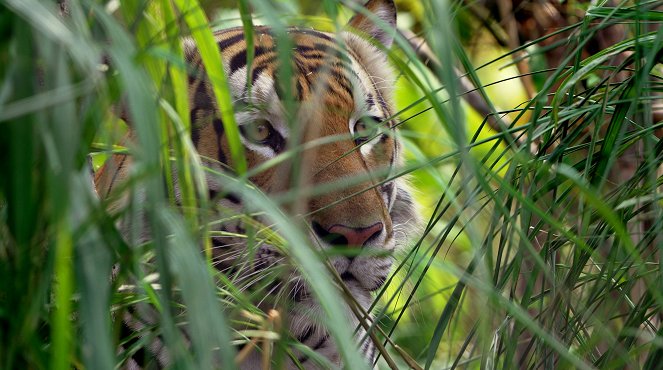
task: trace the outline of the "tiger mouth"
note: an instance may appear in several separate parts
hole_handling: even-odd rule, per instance
[[[359,289],[363,291],[372,293],[377,291],[383,287],[388,278],[388,274],[382,274],[368,277],[358,276],[347,266],[340,271],[336,268],[339,274],[341,282],[352,289]],[[312,293],[308,284],[302,277],[301,277],[288,284],[283,285],[281,292],[287,291],[286,297],[293,302],[301,302],[310,300]],[[280,279],[276,283],[283,283]],[[266,266],[265,261],[261,265]]]
[[[295,282],[290,284],[289,284],[282,287],[282,292],[288,292],[284,295],[292,302],[297,303],[309,301],[312,297],[312,293],[307,283],[303,282]],[[364,284],[357,279],[355,275],[348,271],[347,271],[339,275],[344,284],[348,285],[357,286],[369,292],[374,292],[380,289],[386,281],[387,277],[385,276],[381,276],[377,278],[377,282],[372,286],[367,288]],[[281,284],[281,280],[272,282],[271,288],[280,284]]]
[[[264,244],[255,252],[255,256],[248,274],[255,274],[275,268],[286,268],[280,273],[276,272],[276,276],[272,274],[272,282],[261,288],[265,290],[266,295],[278,299],[279,296],[287,301],[295,303],[310,301],[312,297],[312,292],[307,282],[301,277],[295,277],[295,271],[288,267],[288,263],[283,264],[285,257],[271,246]],[[382,288],[387,279],[387,274],[377,274],[368,272],[364,274],[351,268],[354,259],[346,259],[342,257],[328,261],[339,274],[341,281],[353,291],[358,290],[372,293]],[[220,254],[221,261],[215,264],[215,268],[224,274],[235,274],[238,281],[244,280],[233,259],[226,259],[224,254]],[[219,237],[211,237],[211,243],[214,248],[228,248],[227,240]],[[285,273],[289,278],[280,274]]]

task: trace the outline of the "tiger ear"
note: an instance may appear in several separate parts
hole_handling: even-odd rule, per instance
[[[393,0],[369,0],[363,7],[373,15],[371,16],[362,13],[358,13],[352,17],[348,24],[351,29],[381,44],[387,49],[391,47],[396,29],[396,7]],[[376,18],[381,21],[376,23]]]

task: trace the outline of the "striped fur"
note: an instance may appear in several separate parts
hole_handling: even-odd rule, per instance
[[[311,146],[299,157],[297,186],[311,186],[348,180],[349,185],[288,204],[287,211],[304,219],[309,227],[311,244],[323,248],[360,246],[362,251],[385,251],[380,255],[365,253],[352,258],[334,257],[329,261],[343,279],[357,301],[366,309],[372,304],[372,293],[381,287],[389,273],[393,258],[390,254],[405,242],[416,217],[411,196],[401,179],[385,181],[401,161],[401,148],[395,133],[394,108],[391,100],[393,80],[385,55],[376,44],[389,48],[392,36],[364,15],[358,14],[349,22],[352,30],[336,35],[308,29],[290,28],[287,32],[293,46],[291,61],[295,76],[286,83],[278,79],[279,63],[275,37],[268,27],[256,27],[254,41],[255,57],[251,66],[247,66],[246,43],[242,28],[222,30],[215,35],[233,97],[235,115],[249,168],[253,168],[289,149],[304,145]],[[191,40],[184,40],[185,57],[191,69],[189,84],[190,98],[191,138],[204,163],[216,169],[232,167],[231,156],[216,100],[195,46]],[[321,313],[316,301],[308,294],[305,283],[294,274],[276,290],[294,302],[288,315],[291,335],[338,365],[340,360],[335,345],[319,321]],[[254,275],[266,268],[284,263],[284,258],[275,247],[263,243],[254,251],[245,251],[245,238],[215,237],[212,241],[217,269],[232,274]],[[285,161],[252,177],[251,181],[266,194],[279,194],[293,187],[293,162]],[[131,158],[118,156],[97,173],[95,181],[100,196],[107,197],[115,185],[128,175]],[[227,194],[218,182],[208,178],[209,197],[222,209],[243,212],[241,200],[232,194]],[[370,0],[365,6],[385,24],[395,27],[395,8],[392,0]],[[297,103],[297,115],[293,126],[289,126],[282,101],[288,91]],[[218,230],[241,234],[247,231],[241,221],[235,220],[219,225]],[[375,351],[370,341],[364,341],[360,347],[369,361],[375,357]],[[258,356],[250,357],[240,366],[244,369],[260,368]],[[162,366],[168,365],[168,357],[160,346],[154,345]],[[305,368],[317,368],[304,355],[297,358]],[[141,330],[138,320],[128,319],[130,329]],[[236,267],[248,259],[254,262],[242,271]],[[327,137],[339,138],[319,145],[312,145]],[[348,310],[348,319],[358,323]],[[127,367],[138,365],[132,359]]]

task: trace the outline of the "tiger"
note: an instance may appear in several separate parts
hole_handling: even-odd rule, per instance
[[[364,5],[365,11],[356,13],[340,33],[330,33],[302,27],[288,27],[286,32],[292,46],[291,64],[293,73],[288,84],[278,80],[280,63],[275,32],[269,27],[255,25],[253,38],[254,56],[251,64],[247,63],[247,44],[244,29],[240,27],[221,30],[214,33],[234,104],[234,115],[249,170],[275,158],[289,149],[313,143],[297,156],[299,176],[308,185],[319,185],[347,181],[348,185],[299,200],[293,215],[305,220],[311,245],[315,248],[344,248],[357,253],[330,257],[328,261],[338,274],[355,300],[366,310],[372,306],[374,293],[383,286],[390,273],[396,251],[412,238],[417,222],[416,206],[405,178],[391,175],[403,164],[403,148],[396,130],[398,124],[393,100],[394,78],[386,52],[393,43],[396,28],[396,6],[392,0],[370,0]],[[189,100],[191,124],[190,139],[206,166],[221,171],[234,166],[218,104],[195,43],[186,37],[182,42],[186,61],[189,67]],[[336,365],[342,365],[334,340],[311,312],[319,312],[315,298],[307,292],[305,282],[297,281],[298,289],[292,289],[294,304],[288,314],[288,332],[296,339]],[[267,196],[285,193],[292,188],[292,158],[269,167],[249,178],[252,184]],[[212,260],[219,271],[228,272],[245,259],[246,237],[212,237]],[[130,173],[131,157],[125,154],[117,154],[95,174],[95,186],[100,197],[107,198]],[[206,181],[210,199],[221,209],[243,211],[242,199],[221,187],[218,181],[210,177]],[[258,272],[263,268],[284,263],[280,250],[266,242],[253,251],[251,273]],[[247,231],[241,221],[231,220],[217,226],[229,236],[243,234]],[[297,104],[297,118],[290,125],[286,119],[283,98],[288,92]],[[360,349],[370,367],[376,358],[376,349],[370,340],[364,340]],[[304,355],[285,367],[314,369],[318,366]],[[241,369],[260,369],[260,356],[249,356],[239,365]],[[168,366],[168,354],[155,353],[161,367]],[[354,327],[359,321],[348,311]],[[358,339],[366,334],[361,329],[356,332]],[[138,368],[134,360],[125,367]]]

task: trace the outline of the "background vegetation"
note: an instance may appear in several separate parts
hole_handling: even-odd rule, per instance
[[[663,360],[662,318],[663,276],[659,262],[663,238],[663,124],[661,113],[663,31],[661,2],[425,1],[398,1],[400,34],[389,58],[396,68],[401,135],[407,146],[407,162],[399,175],[410,176],[426,227],[400,256],[396,271],[376,300],[377,325],[372,326],[373,340],[382,344],[379,368],[656,368]],[[186,76],[178,39],[191,35],[202,50],[210,43],[211,30],[238,25],[265,24],[278,28],[289,23],[332,30],[353,14],[336,1],[199,1],[191,0],[71,1],[64,17],[58,3],[35,0],[0,0],[0,299],[0,368],[111,369],[161,335],[178,368],[211,368],[217,355],[207,349],[217,348],[224,368],[232,368],[239,344],[256,341],[277,364],[298,345],[286,336],[275,314],[262,312],[254,303],[267,291],[270,275],[246,282],[214,271],[198,244],[209,243],[209,224],[234,215],[212,214],[207,192],[200,187],[204,170],[187,137]],[[320,298],[349,368],[359,368],[358,353],[349,339],[353,330],[342,316],[334,278],[322,267],[323,256],[305,246],[303,233],[277,208],[283,199],[267,199],[251,188],[240,175],[221,177],[225,185],[255,207],[246,211],[267,213],[281,233],[277,234],[258,226],[246,235],[251,246],[264,238],[283,246]],[[135,122],[138,145],[130,149],[137,162],[128,189],[136,201],[121,215],[135,223],[148,222],[153,242],[121,237],[110,214],[92,191],[89,157],[96,169],[112,152],[126,151],[122,144],[123,126],[115,108],[123,98]],[[136,302],[147,302],[159,312],[160,321],[147,324],[142,337],[120,331],[119,318]],[[173,206],[171,172],[182,173],[181,189],[187,201],[182,210]],[[181,327],[186,326],[194,351],[184,348]],[[218,57],[208,52],[208,66],[219,65]],[[110,281],[113,264],[119,264],[119,277]],[[217,93],[223,100],[224,84],[216,83]]]

